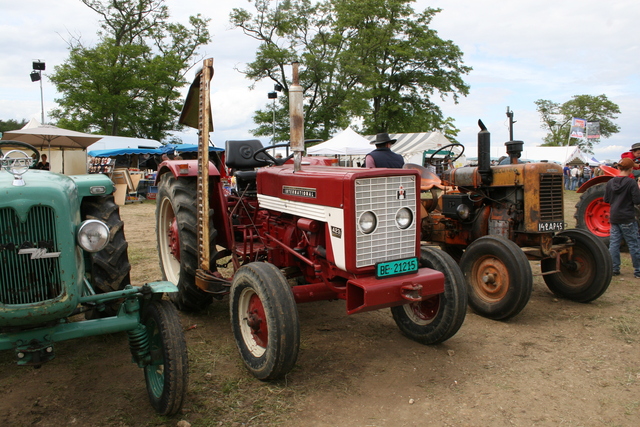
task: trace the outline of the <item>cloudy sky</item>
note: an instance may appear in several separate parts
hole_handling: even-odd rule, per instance
[[[492,135],[492,153],[504,150],[504,142],[508,140],[507,105],[514,113],[514,137],[529,146],[540,145],[545,134],[533,101],[542,98],[562,103],[579,94],[605,95],[622,109],[617,121],[622,132],[600,142],[594,151],[597,159],[615,159],[633,143],[640,141],[640,7],[634,0],[613,0],[606,2],[591,0],[520,0],[516,1],[474,0],[418,0],[413,6],[418,11],[430,6],[441,8],[432,25],[443,39],[453,40],[464,53],[464,62],[474,69],[465,79],[471,87],[470,94],[456,105],[449,97],[441,104],[445,115],[453,117],[461,132],[458,139],[465,144],[475,146],[478,132],[477,120],[482,118]],[[98,16],[79,0],[57,0],[53,2],[38,0],[0,0],[1,17],[0,36],[0,120],[41,118],[39,83],[31,83],[29,76],[34,58],[46,61],[43,84],[45,114],[54,107],[57,95],[46,75],[67,58],[67,41],[72,37],[81,37],[86,45],[97,42]],[[215,70],[212,99],[215,129],[212,139],[216,145],[223,146],[225,140],[249,137],[249,129],[254,127],[251,118],[254,111],[268,103],[267,94],[274,87],[268,80],[256,84],[254,90],[249,90],[250,83],[237,71],[253,59],[256,43],[229,24],[228,16],[233,7],[252,8],[246,0],[166,0],[173,20],[186,23],[189,15],[201,14],[211,19],[212,43],[201,49],[202,56],[213,57]],[[195,142],[195,134],[185,134],[185,142]]]

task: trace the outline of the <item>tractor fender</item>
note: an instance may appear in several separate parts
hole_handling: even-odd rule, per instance
[[[171,282],[167,281],[153,281],[146,284],[151,288],[151,293],[169,293],[178,292],[177,286]]]
[[[611,175],[602,175],[590,179],[581,186],[576,192],[577,193],[583,193],[587,190],[595,185],[608,182],[608,181],[615,176]]]
[[[169,172],[173,174],[175,178],[186,177],[196,177],[198,173],[198,160],[171,160],[162,162],[159,166],[155,181],[155,185],[158,184],[162,175]],[[220,172],[213,163],[209,162],[209,176],[220,176]]]

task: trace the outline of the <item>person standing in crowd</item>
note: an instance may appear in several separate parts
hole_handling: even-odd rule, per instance
[[[404,164],[404,159],[401,155],[391,151],[391,147],[396,141],[395,139],[391,139],[388,133],[378,133],[375,140],[370,143],[375,144],[376,149],[366,155],[365,162],[365,166],[368,168],[378,168],[382,167],[391,168],[402,168]]]
[[[634,161],[629,158],[623,158],[618,162],[619,176],[615,177],[608,181],[605,189],[604,202],[610,204],[610,239],[609,250],[613,263],[613,275],[620,275],[620,245],[623,238],[629,249],[634,269],[634,278],[640,278],[640,243],[638,235],[638,227],[635,216],[635,205],[640,205],[640,189],[635,179],[630,177],[634,167]]]
[[[629,151],[622,153],[621,158],[628,158],[634,161],[633,175],[637,178],[640,177],[640,142],[634,143]]]
[[[571,179],[570,190],[575,192],[578,181],[580,173],[579,169],[578,169],[577,165],[573,165],[575,166],[571,169]]]
[[[585,164],[584,168],[583,166],[581,181],[580,186],[589,180],[592,176],[592,172],[591,167],[587,164]]]
[[[42,153],[40,161],[36,164],[35,169],[46,170],[50,170],[50,165],[47,160],[47,155]]]
[[[569,191],[570,187],[570,181],[571,175],[570,173],[571,169],[568,164],[565,164],[563,170],[564,188]]]

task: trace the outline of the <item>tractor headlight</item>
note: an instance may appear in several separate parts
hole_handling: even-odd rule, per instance
[[[97,252],[103,249],[109,243],[109,229],[107,225],[101,221],[97,220],[85,220],[80,226],[77,237],[78,244],[87,252]]]
[[[456,211],[457,214],[460,219],[464,220],[468,219],[470,214],[470,207],[464,204],[461,204],[457,206]]]
[[[413,219],[413,215],[410,209],[404,207],[397,211],[395,218],[396,223],[400,229],[405,229],[411,226]]]
[[[361,231],[365,234],[369,234],[375,230],[377,223],[377,219],[374,213],[370,211],[365,211],[360,217],[358,221],[359,227]]]

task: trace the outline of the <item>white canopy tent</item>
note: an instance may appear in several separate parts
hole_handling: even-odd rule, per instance
[[[115,136],[103,136],[102,139],[87,147],[87,152],[98,150],[118,149],[129,148],[150,148],[154,149],[163,146],[159,141],[148,139],[127,137]]]
[[[398,140],[392,145],[391,150],[403,156],[406,163],[412,163],[422,165],[425,151],[438,149],[451,143],[442,133],[436,131],[432,132],[412,133],[399,133],[389,134],[390,138]],[[365,137],[370,141],[375,140],[375,135],[370,135]]]
[[[366,138],[358,134],[349,127],[348,127],[337,134],[332,138],[322,143],[310,147],[306,150],[308,155],[353,155],[360,156],[365,155],[375,149]]]
[[[593,163],[591,155],[584,152],[577,146],[545,147],[537,146],[524,146],[520,159],[527,161],[540,161],[544,160],[564,165],[568,163]],[[496,146],[492,145],[490,151],[492,159],[496,159],[507,155],[506,148],[504,145]],[[467,145],[465,151],[465,156],[469,159],[477,159],[477,147],[475,144],[472,146]]]

